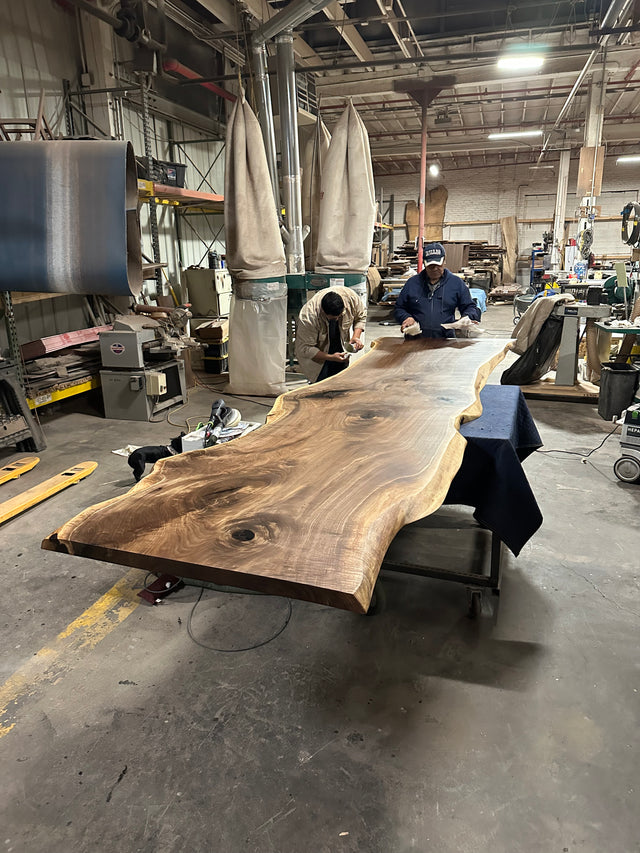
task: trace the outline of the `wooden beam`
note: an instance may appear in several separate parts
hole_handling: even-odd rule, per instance
[[[400,32],[398,24],[396,22],[399,13],[393,9],[393,0],[390,5],[386,5],[385,0],[377,0],[377,5],[384,16],[391,19],[385,22],[403,55],[407,58],[417,55],[416,44],[415,40],[411,42],[412,50],[410,50],[407,44],[404,40]],[[406,27],[409,26],[407,21]],[[422,50],[419,54],[422,55]]]
[[[337,2],[334,2],[324,7],[323,11],[327,18],[340,24],[336,29],[351,49],[357,58],[361,59],[362,61],[373,60],[374,56],[355,26],[349,23],[349,18],[341,5]]]
[[[44,540],[43,548],[126,565],[307,600],[358,612],[367,611],[383,557],[396,532],[404,525],[434,512],[442,503],[462,460],[466,442],[459,432],[460,421],[477,417],[481,412],[479,392],[493,368],[502,360],[510,344],[494,339],[444,340],[389,337],[378,340],[372,350],[348,369],[329,380],[279,396],[264,427],[229,444],[183,454],[158,462],[152,473],[124,495],[89,508]]]
[[[228,0],[198,0],[199,4],[220,20],[228,28],[238,31],[240,30],[238,10],[236,6]]]

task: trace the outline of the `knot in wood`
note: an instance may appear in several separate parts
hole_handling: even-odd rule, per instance
[[[233,538],[239,541],[249,541],[255,538],[255,532],[247,528],[234,530],[231,534]]]

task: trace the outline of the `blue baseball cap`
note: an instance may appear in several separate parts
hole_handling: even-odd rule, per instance
[[[431,264],[443,265],[445,258],[445,251],[443,245],[437,242],[423,244],[423,262],[425,266]]]

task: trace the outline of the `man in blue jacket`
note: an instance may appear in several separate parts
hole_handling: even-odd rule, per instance
[[[462,280],[444,267],[445,255],[444,247],[438,242],[423,245],[423,256],[424,266],[421,272],[407,280],[396,302],[395,317],[400,322],[402,331],[417,322],[420,326],[423,337],[445,338],[455,338],[454,330],[441,328],[443,323],[451,323],[456,320],[455,311],[459,309],[461,317],[467,316],[473,321],[479,322],[481,316],[481,312],[472,298],[468,288]]]

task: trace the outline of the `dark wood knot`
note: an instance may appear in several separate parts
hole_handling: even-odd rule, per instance
[[[249,541],[255,538],[255,532],[250,529],[238,529],[232,532],[232,537],[238,541]]]

